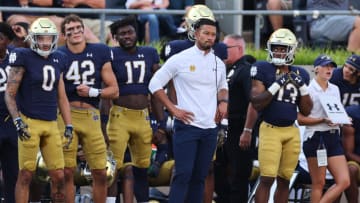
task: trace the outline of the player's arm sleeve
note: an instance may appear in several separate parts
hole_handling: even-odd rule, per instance
[[[155,48],[153,51],[153,59],[155,64],[156,62],[156,64],[160,63],[160,59],[159,55],[156,50]]]
[[[310,76],[308,72],[304,69],[303,70],[303,76],[302,76],[306,85],[309,85],[310,81]]]
[[[9,64],[10,66],[14,66],[16,67],[20,66],[24,68],[25,68],[26,60],[27,57],[26,56],[25,58],[26,54],[23,48],[16,48],[10,53],[9,58]]]
[[[103,60],[104,58],[104,63],[111,62],[113,59],[113,53],[109,46],[104,45],[103,48],[102,53],[104,53]]]

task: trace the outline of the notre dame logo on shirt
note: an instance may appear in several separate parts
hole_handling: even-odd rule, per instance
[[[16,61],[17,57],[16,53],[11,53],[9,57],[9,63],[14,63]]]
[[[193,72],[197,69],[196,68],[194,65],[191,65],[189,68],[190,71]]]
[[[251,77],[255,77],[256,76],[258,71],[257,72],[257,67],[255,66],[251,66],[250,73]]]

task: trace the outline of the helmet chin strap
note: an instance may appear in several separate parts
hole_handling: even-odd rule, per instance
[[[39,54],[39,55],[44,57],[50,55],[52,51],[53,50],[44,51],[39,48],[38,47],[36,52]]]

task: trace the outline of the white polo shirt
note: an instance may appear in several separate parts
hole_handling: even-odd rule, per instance
[[[320,86],[315,79],[314,80],[313,78],[308,87],[309,94],[313,102],[313,107],[309,116],[309,117],[316,118],[325,118],[327,117],[326,113],[321,104],[320,99],[323,96],[332,96],[339,99],[340,102],[340,93],[339,88],[335,85],[329,82],[328,83],[328,88],[324,91]],[[325,123],[319,123],[321,124],[310,125],[306,126],[304,134],[304,142],[308,137],[312,137],[313,133],[316,131],[327,131],[333,129],[339,129],[339,127],[337,126],[330,127]]]
[[[150,82],[149,87],[150,91],[153,93],[162,88],[172,79],[176,90],[177,102],[178,102],[177,107],[194,113],[194,119],[191,125],[204,129],[217,127],[214,120],[217,106],[217,92],[222,89],[228,89],[226,78],[226,70],[225,65],[221,59],[214,55],[213,50],[206,54],[195,45],[194,46],[179,53],[169,58],[163,66],[155,73]]]

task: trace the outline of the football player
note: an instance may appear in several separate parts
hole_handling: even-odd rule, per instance
[[[161,56],[164,61],[168,59],[172,56],[180,52],[193,46],[194,45],[195,35],[194,36],[195,31],[194,26],[197,21],[201,18],[209,19],[210,20],[216,22],[213,12],[205,5],[198,4],[192,6],[187,12],[185,16],[185,22],[187,30],[188,39],[171,41],[163,47]],[[214,178],[213,163],[209,170],[209,173],[206,179],[205,187],[204,202],[207,203],[211,203],[213,198],[214,186],[215,188]],[[227,48],[225,44],[221,42],[218,42],[218,36],[212,48],[216,56],[217,56],[224,61],[227,57]],[[176,99],[175,92],[171,80],[168,85],[168,94],[173,102],[176,103]],[[219,33],[219,28],[217,24],[217,33]],[[158,149],[158,153],[161,153],[161,150]],[[170,147],[166,147],[167,149]],[[152,164],[152,168],[154,167]]]
[[[9,55],[12,48],[8,46],[16,36],[11,27],[11,26],[6,23],[2,22],[0,24],[0,92],[0,161],[1,161],[4,183],[4,193],[5,202],[15,202],[15,186],[17,177],[18,169],[18,157],[17,136],[15,127],[11,119],[9,119],[9,113],[6,107],[4,97],[6,85],[7,80],[10,67],[8,64],[9,62]]]
[[[355,54],[354,54],[350,56],[349,56],[345,62],[345,63],[342,68],[334,69],[332,79],[331,77],[330,82],[338,86],[340,90],[341,99],[344,106],[355,105],[359,105],[360,103],[360,91],[359,93],[360,85],[360,56]]]
[[[66,42],[66,46],[58,48],[67,55],[70,64],[65,71],[64,76],[64,81],[67,95],[69,99],[71,108],[71,115],[75,129],[73,142],[66,148],[64,148],[66,189],[66,202],[74,202],[75,190],[73,183],[73,177],[76,166],[76,155],[79,142],[84,150],[85,156],[90,168],[93,182],[93,199],[95,203],[105,203],[107,191],[106,170],[106,144],[101,130],[100,115],[98,108],[100,98],[108,98],[113,99],[118,97],[119,92],[115,76],[112,70],[111,61],[111,50],[105,45],[87,43],[84,36],[84,25],[81,19],[75,15],[67,15],[61,24],[61,31],[65,38]]]
[[[113,47],[112,50],[114,57],[112,64],[114,70],[121,94],[118,98],[112,100],[112,106],[110,110],[107,128],[107,132],[110,150],[113,151],[117,164],[118,171],[123,166],[124,154],[128,145],[130,151],[135,181],[135,195],[138,202],[148,202],[148,192],[147,169],[150,164],[152,129],[150,125],[149,110],[148,111],[149,101],[149,97],[148,84],[153,74],[159,67],[159,57],[155,48],[142,46],[136,46],[137,40],[137,25],[134,16],[130,16],[121,20],[114,22],[110,27],[113,38],[119,43],[119,47]],[[162,115],[162,106],[157,102],[151,99],[152,109],[159,120]],[[108,195],[116,196],[116,183],[114,182]],[[104,100],[103,104],[107,103]]]
[[[268,202],[270,188],[275,178],[277,181],[277,187],[274,198],[274,202],[282,203],[287,202],[289,181],[297,164],[300,147],[299,129],[293,124],[297,118],[297,107],[304,116],[308,116],[312,108],[312,102],[307,91],[307,85],[309,81],[309,75],[305,69],[291,65],[294,61],[294,56],[297,45],[297,41],[295,36],[289,29],[279,29],[272,33],[267,43],[268,61],[261,61],[257,62],[252,66],[250,71],[252,78],[251,103],[256,110],[261,114],[263,121],[260,125],[259,134],[259,152],[258,157],[260,164],[260,184],[256,192],[255,201],[262,203]]]
[[[64,160],[62,150],[61,136],[57,124],[57,109],[59,108],[63,119],[66,125],[64,135],[71,143],[72,135],[72,130],[69,101],[66,96],[62,74],[68,63],[64,54],[56,50],[57,45],[58,33],[55,24],[47,18],[39,18],[31,25],[29,34],[27,39],[31,41],[31,48],[17,48],[13,50],[9,57],[9,63],[11,67],[5,94],[5,100],[10,114],[14,121],[19,139],[18,143],[19,153],[19,167],[20,169],[16,186],[16,202],[27,203],[29,196],[29,185],[36,167],[36,158],[39,147],[49,171],[51,179],[51,196],[53,202],[65,202],[64,177]]]

